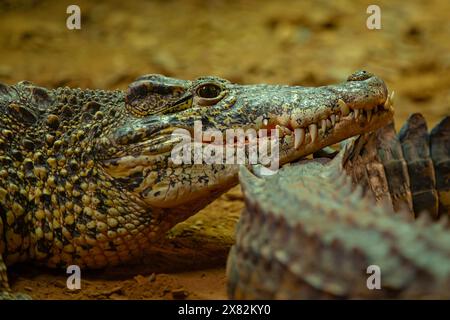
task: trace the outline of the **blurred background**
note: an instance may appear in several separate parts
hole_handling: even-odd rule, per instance
[[[376,74],[385,80],[391,90],[395,90],[396,124],[398,128],[411,112],[423,112],[431,128],[443,116],[450,114],[450,0],[412,1],[367,1],[344,0],[340,1],[188,0],[121,1],[55,0],[0,0],[0,82],[12,84],[22,80],[28,80],[47,87],[68,86],[86,88],[123,89],[140,74],[155,73],[189,79],[204,75],[216,75],[241,83],[278,83],[295,85],[316,86],[343,81],[355,70],[364,69]],[[12,275],[15,289],[27,292],[35,298],[94,299],[225,298],[225,259],[233,238],[234,227],[243,205],[240,190],[237,186],[194,217],[172,230],[165,245],[152,256],[145,269],[139,269],[123,279],[123,270],[109,275],[95,273],[84,280],[82,292],[70,292],[65,289],[65,273],[30,269]],[[367,6],[377,4],[381,10],[381,30],[369,30],[366,26]],[[66,29],[67,6],[77,4],[81,10],[81,30]]]

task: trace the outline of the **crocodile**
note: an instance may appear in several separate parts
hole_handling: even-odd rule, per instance
[[[217,77],[203,77],[193,80],[182,80],[155,74],[145,75],[132,82],[125,91],[113,91],[65,88],[47,89],[25,81],[12,85],[0,84],[0,297],[19,297],[11,292],[7,278],[7,266],[29,261],[54,268],[61,268],[74,264],[84,268],[102,268],[139,260],[149,247],[156,246],[170,228],[197,212],[238,182],[239,165],[222,163],[178,163],[172,157],[172,151],[185,141],[186,136],[174,133],[184,130],[185,135],[195,133],[195,123],[200,120],[204,130],[212,129],[225,134],[228,129],[264,129],[276,132],[273,140],[278,143],[280,165],[295,160],[355,135],[372,131],[386,124],[393,116],[392,98],[383,80],[368,72],[358,70],[342,83],[314,88],[283,85],[239,85]],[[204,153],[211,141],[202,136],[197,143]],[[246,145],[248,140],[230,141],[233,146]]]
[[[450,116],[445,117],[429,134],[423,115],[413,113],[397,135],[393,122],[371,133],[351,138],[335,157],[310,159],[288,164],[279,170],[277,174],[269,177],[262,177],[246,168],[241,168],[240,179],[246,205],[236,231],[236,243],[231,249],[227,263],[228,293],[232,299],[385,299],[450,298],[450,137]],[[381,278],[378,288],[367,284],[376,267]]]

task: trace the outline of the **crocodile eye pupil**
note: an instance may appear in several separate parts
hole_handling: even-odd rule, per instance
[[[209,99],[214,98],[220,95],[221,91],[222,91],[220,87],[214,84],[207,84],[200,86],[197,90],[197,94],[199,97]]]

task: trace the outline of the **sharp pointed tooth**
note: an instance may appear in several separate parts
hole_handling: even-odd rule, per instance
[[[263,125],[266,126],[268,125],[268,119],[263,119]]]
[[[331,128],[332,126],[332,124],[329,118],[328,120],[327,118],[326,123],[327,128]]]
[[[379,112],[378,111],[378,106],[376,106],[373,111],[375,113]]]
[[[254,164],[251,166],[253,174],[258,178],[264,178],[265,176],[274,174],[275,172],[267,168],[260,164]]]
[[[324,133],[326,130],[326,120],[324,119],[322,120],[321,121],[321,129]]]
[[[276,129],[280,130],[283,133],[287,135],[291,134],[292,132],[291,130],[286,127],[280,125],[276,125]]]
[[[284,132],[283,128],[279,125],[276,125],[275,128],[278,132],[279,135],[282,135]]]
[[[305,137],[305,129],[303,128],[296,128],[294,132],[295,137],[294,144],[294,148],[297,149],[303,144]]]
[[[312,124],[308,127],[311,137],[311,142],[315,142],[317,140],[318,130],[317,124]]]
[[[383,106],[385,110],[389,110],[393,105],[395,93],[393,90],[390,95],[389,94]]]
[[[332,126],[334,126],[336,122],[336,115],[332,114],[330,117],[331,122]]]
[[[340,116],[338,115],[336,115],[336,122],[339,122],[340,120]]]
[[[349,114],[350,110],[347,104],[341,99],[339,99],[338,102],[338,104],[340,108],[341,112],[343,116],[347,116]]]
[[[394,99],[395,91],[392,91],[389,97],[390,105],[393,106],[394,104]]]
[[[372,110],[367,110],[367,121],[369,121],[370,123],[372,116]]]
[[[355,119],[358,119],[359,113],[360,115],[360,110],[359,109],[355,109],[354,111],[355,115]]]

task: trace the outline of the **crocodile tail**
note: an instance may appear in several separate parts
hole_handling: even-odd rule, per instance
[[[436,189],[439,197],[438,210],[439,216],[445,216],[450,217],[450,116],[446,116],[430,131],[430,145],[431,157],[433,161],[436,178]]]
[[[413,200],[410,187],[410,178],[408,172],[407,162],[404,158],[402,148],[395,129],[394,123],[392,121],[391,123],[377,131],[375,135],[377,142],[377,153],[380,158],[383,165],[387,180],[389,192],[391,196],[393,204],[393,209],[398,212],[404,209],[413,214]]]
[[[389,203],[396,212],[409,212],[412,216],[417,217],[424,211],[435,220],[440,217],[450,215],[450,116],[445,117],[428,133],[427,125],[422,115],[417,113],[411,115],[397,135],[393,122],[375,132],[361,136],[356,140],[351,142],[351,152],[344,162],[343,167],[354,183],[360,184],[368,195],[373,195],[377,201]]]
[[[409,212],[413,217],[413,202],[410,185],[407,163],[403,156],[402,148],[393,124],[395,123],[391,122],[390,124],[374,132],[361,136],[355,141],[349,143],[353,144],[351,153],[344,161],[343,167],[347,174],[351,177],[354,184],[361,185],[368,196],[373,195],[376,201],[387,205],[397,212]]]
[[[436,188],[436,177],[433,162],[430,153],[430,139],[426,122],[423,116],[419,113],[415,113],[410,116],[399,132],[398,137],[402,147],[403,155],[408,165],[408,171],[411,185],[410,186],[413,199],[413,206],[416,216],[422,212],[427,211],[434,219],[438,218],[438,194]]]

